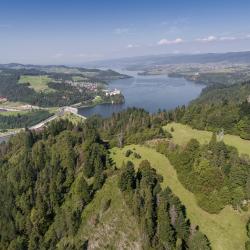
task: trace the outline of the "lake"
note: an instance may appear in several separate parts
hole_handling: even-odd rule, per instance
[[[113,112],[118,112],[129,107],[134,107],[143,108],[151,113],[157,112],[160,109],[164,109],[169,110],[181,105],[186,105],[192,100],[199,96],[202,90],[205,86],[200,84],[194,83],[181,78],[170,78],[166,75],[145,76],[137,75],[137,72],[116,70],[116,71],[133,76],[133,78],[122,79],[109,82],[109,89],[120,89],[125,98],[125,104],[108,104],[98,105],[94,107],[81,108],[80,107],[78,113],[87,117],[96,114],[106,117],[111,116]]]

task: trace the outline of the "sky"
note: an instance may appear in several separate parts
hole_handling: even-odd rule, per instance
[[[12,62],[42,64],[78,64],[90,61],[155,54],[191,54],[213,52],[244,51],[250,50],[250,0],[138,0],[0,0],[0,63],[8,63]]]

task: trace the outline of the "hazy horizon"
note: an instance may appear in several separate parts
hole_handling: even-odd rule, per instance
[[[0,53],[1,57],[0,63],[8,63],[15,62],[28,64],[79,64],[91,61],[107,60],[119,58],[150,55],[175,54],[222,53],[234,51],[250,51],[250,19],[249,15],[250,1],[217,1],[213,0],[205,3],[197,0],[186,1],[182,0],[176,1],[165,1],[161,0],[149,1],[136,0],[118,1],[111,0],[107,2],[99,0],[73,1],[57,0],[52,1],[10,0],[2,0],[0,4],[0,28],[1,40]]]

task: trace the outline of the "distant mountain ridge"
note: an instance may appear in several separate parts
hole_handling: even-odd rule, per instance
[[[241,52],[237,52],[217,53],[193,54],[183,54],[175,55],[171,54],[153,55],[133,57],[123,58],[117,59],[107,60],[96,62],[89,63],[89,65],[107,66],[120,64],[122,66],[127,66],[131,65],[140,67],[143,66],[163,65],[166,64],[180,64],[197,63],[201,64],[210,63],[221,63],[244,64],[250,64],[250,51],[245,51]]]

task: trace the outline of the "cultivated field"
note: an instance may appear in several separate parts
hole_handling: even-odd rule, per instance
[[[166,157],[153,149],[143,146],[131,145],[121,149],[117,148],[111,149],[111,156],[119,168],[123,161],[132,160],[136,166],[144,159],[149,160],[151,164],[164,178],[162,185],[164,187],[169,186],[172,190],[180,199],[187,209],[187,215],[191,220],[192,223],[199,225],[201,230],[207,235],[212,245],[212,248],[216,250],[241,250],[245,249],[244,244],[247,239],[245,226],[250,214],[245,212],[240,213],[235,211],[229,206],[225,208],[218,214],[210,214],[203,210],[197,205],[195,197],[192,193],[185,189],[179,181],[175,170]],[[140,154],[143,157],[140,159],[136,159],[131,156],[129,158],[125,157],[125,152],[129,149]]]
[[[173,135],[173,139],[175,143],[180,145],[185,144],[191,139],[193,138],[197,139],[200,143],[204,144],[209,142],[212,136],[212,132],[205,131],[193,129],[189,126],[178,123],[171,123],[164,127],[167,131],[168,131]],[[226,144],[237,148],[240,154],[249,154],[250,156],[250,141],[242,139],[238,136],[230,135],[225,134],[223,139]],[[173,128],[174,132],[170,131],[171,128]]]

